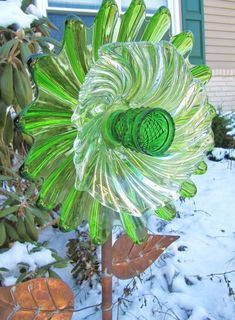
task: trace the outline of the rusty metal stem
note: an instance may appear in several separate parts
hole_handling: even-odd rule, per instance
[[[112,320],[112,231],[108,239],[104,245],[102,245],[102,320]]]

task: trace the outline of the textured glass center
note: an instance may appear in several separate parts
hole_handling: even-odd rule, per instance
[[[153,156],[161,155],[164,152],[170,147],[174,137],[174,123],[170,114],[165,110],[158,108],[138,108],[136,109],[130,109],[124,112],[120,111],[116,111],[110,115],[106,123],[108,130],[106,130],[106,139],[121,143],[125,147],[135,151],[144,153]]]

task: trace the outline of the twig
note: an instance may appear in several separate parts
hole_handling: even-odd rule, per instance
[[[80,309],[67,308],[61,309],[58,308],[53,311],[51,309],[49,310],[45,309],[41,309],[41,311],[46,313],[58,311],[58,312],[63,313],[73,312],[74,313],[84,311],[84,310],[96,307],[100,307],[101,306],[101,302],[100,304],[92,305],[85,307],[84,307]],[[21,307],[20,306],[19,310],[26,311],[31,311],[31,312],[35,310],[36,311],[37,311],[36,309]],[[13,305],[6,302],[4,302],[5,304],[10,305],[12,306]]]
[[[235,269],[225,272],[217,273],[213,273],[205,276],[208,276],[206,277],[217,276],[223,276],[227,274],[234,273],[235,271]]]
[[[232,270],[224,272],[212,273],[201,277],[201,278],[206,277],[222,276],[233,273],[235,273],[235,269]],[[200,275],[189,275],[189,277],[197,277]]]

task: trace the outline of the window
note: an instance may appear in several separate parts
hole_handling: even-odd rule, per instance
[[[71,14],[75,14],[80,16],[87,25],[91,25],[102,2],[102,0],[46,0],[36,0],[35,3],[42,10],[43,14],[47,14],[48,18],[56,25],[59,31],[52,31],[52,36],[58,40],[61,40],[63,36],[64,22],[67,16]],[[171,10],[171,3],[181,0],[145,0],[147,11],[147,15],[151,16],[160,6],[169,6]],[[117,3],[120,9],[121,13],[125,12],[132,0],[116,0]]]
[[[145,0],[146,7],[147,9],[147,13],[152,13],[156,11],[156,9],[160,7],[161,6],[166,6],[168,5],[168,1],[166,0],[157,0],[159,1],[153,0]],[[121,3],[121,5],[122,11],[126,11],[126,10],[131,2],[131,0],[122,0]]]
[[[48,8],[52,7],[63,8],[67,8],[84,9],[88,9],[86,10],[93,9],[98,9],[102,1],[98,0],[88,0],[90,1],[84,0],[71,0],[65,1],[59,0],[48,0]]]

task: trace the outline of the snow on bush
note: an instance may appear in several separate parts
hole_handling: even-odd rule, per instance
[[[210,155],[209,156],[210,159],[216,161],[220,161],[224,159],[226,159],[235,160],[235,149],[230,149],[218,148],[214,148]]]
[[[0,254],[0,269],[4,268],[8,269],[7,273],[4,272],[4,279],[3,283],[5,286],[14,285],[16,282],[19,275],[19,267],[20,263],[27,264],[30,270],[34,270],[39,267],[46,265],[55,261],[56,260],[52,257],[52,253],[49,249],[41,248],[40,251],[33,252],[32,250],[37,247],[34,245],[29,243],[25,243],[15,242],[11,248],[7,251]]]
[[[30,25],[33,21],[33,20],[37,19],[40,14],[37,10],[35,11],[36,6],[33,11],[32,5],[29,9],[29,14],[24,13],[21,9],[21,1],[13,0],[8,0],[6,1],[0,1],[0,26],[5,27],[7,27],[13,24],[16,24],[19,29],[20,27],[25,28],[30,27]],[[30,14],[33,12],[35,14]]]

